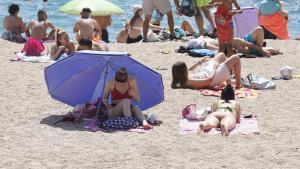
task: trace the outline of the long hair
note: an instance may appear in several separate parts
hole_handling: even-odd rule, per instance
[[[61,37],[63,34],[67,34],[67,32],[63,30],[57,29],[55,32],[55,47],[57,51],[58,47],[62,45],[60,42]]]
[[[233,88],[231,84],[229,84],[222,90],[221,95],[221,97],[220,97],[223,101],[224,99],[227,104],[230,100],[235,100],[235,93]]]
[[[143,8],[136,10],[136,11],[131,19],[130,18],[129,26],[132,27],[134,21],[138,18],[140,18],[139,13],[139,11]]]
[[[186,83],[188,78],[187,77],[188,73],[186,64],[183,62],[176,62],[172,67],[172,82],[171,86],[173,89],[178,88],[186,88]]]

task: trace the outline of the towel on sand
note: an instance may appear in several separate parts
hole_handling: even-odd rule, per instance
[[[96,123],[99,123],[94,121],[96,120],[90,119],[85,119],[86,122],[84,123],[87,125],[84,125],[84,128],[87,129],[92,132],[102,131],[103,132],[116,132],[114,131],[112,131],[106,130],[97,126],[100,126]],[[127,130],[124,131],[132,132],[143,133],[147,133],[151,131],[153,129],[147,130],[146,130],[141,126],[139,126],[139,127]],[[117,131],[119,130],[115,130]]]
[[[288,27],[288,23],[287,19],[282,16],[279,12],[278,12],[273,15],[267,16],[260,16],[259,20],[259,24],[261,25],[268,30],[268,31],[277,36],[278,39],[283,40],[289,39]]]
[[[241,89],[237,89],[236,88],[235,93],[238,98],[257,98],[258,96],[258,94],[256,90],[247,88],[239,88]],[[223,88],[215,88],[213,89],[199,89],[199,91],[202,95],[207,96],[213,96],[220,97],[221,93]]]
[[[51,61],[50,55],[34,56],[26,56],[24,53],[21,52],[17,53],[15,57],[9,60],[12,61],[17,61],[28,62],[43,63],[47,63],[56,62],[52,60]]]
[[[230,134],[235,134],[240,133],[245,134],[254,133],[259,134],[258,126],[256,118],[241,118],[241,120],[240,124],[237,124],[235,128],[231,132],[230,130]],[[186,119],[183,118],[179,120],[180,132],[180,134],[185,134],[196,133],[199,131],[199,127],[200,121],[190,121]],[[207,132],[207,134],[213,135],[220,134],[221,132],[220,128],[214,128]]]

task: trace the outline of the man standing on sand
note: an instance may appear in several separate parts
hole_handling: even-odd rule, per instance
[[[78,42],[79,42],[81,38],[86,38],[96,42],[100,41],[101,29],[98,23],[95,19],[90,18],[91,14],[91,10],[88,8],[83,8],[80,14],[81,14],[81,18],[76,22],[73,28],[73,32],[78,34],[77,35],[76,38]]]
[[[27,35],[27,37],[32,37],[39,40],[45,41],[50,40],[54,40],[55,38],[55,26],[51,23],[47,21],[48,17],[46,11],[42,10],[39,10],[37,14],[38,19],[37,20],[33,20],[28,24],[26,33]],[[51,31],[47,36],[47,29],[50,28],[51,30]]]
[[[18,16],[19,10],[19,6],[15,4],[13,4],[9,6],[9,10],[8,11],[10,15],[4,17],[3,22],[4,31],[3,32],[1,36],[1,38],[14,42],[21,43],[25,43],[26,41],[26,39],[21,36],[21,32],[22,34],[25,30],[25,26],[23,20]]]
[[[143,0],[143,10],[145,15],[145,19],[143,25],[143,42],[148,42],[147,37],[149,26],[150,21],[151,21],[153,10],[156,8],[162,13],[167,15],[169,30],[170,28],[170,40],[172,40],[176,38],[175,36],[174,29],[174,22],[173,15],[171,7],[171,4],[169,0]],[[179,0],[174,0],[174,2],[176,6],[177,12],[179,9]]]
[[[100,26],[101,28],[101,40],[107,43],[109,43],[109,35],[107,30],[108,29],[106,28],[112,24],[112,21],[111,16],[92,16],[92,18],[96,20]]]

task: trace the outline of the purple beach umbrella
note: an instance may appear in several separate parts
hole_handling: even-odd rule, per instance
[[[139,103],[132,103],[138,105],[143,111],[160,103],[164,100],[164,89],[161,75],[144,65],[131,58],[127,53],[112,52],[81,51],[80,51],[75,53],[74,55],[55,63],[45,68],[44,73],[48,91],[53,99],[57,100],[74,107],[77,104],[82,104],[88,102],[94,101],[102,97],[106,82],[114,78],[115,72],[119,70],[121,67],[125,67],[130,75],[136,79],[141,99]]]
[[[253,7],[244,7],[246,8],[242,8],[243,12],[244,13],[240,14],[234,15],[233,19],[234,31],[234,37],[236,37],[243,38],[245,35],[250,33],[255,27],[259,26],[258,17],[258,9]]]

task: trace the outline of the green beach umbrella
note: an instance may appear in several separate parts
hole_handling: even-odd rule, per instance
[[[68,14],[75,15],[79,15],[83,8],[90,8],[93,16],[98,16],[117,15],[121,15],[125,12],[123,10],[116,5],[108,1],[104,0],[73,0],[68,2],[59,8],[60,11]]]

